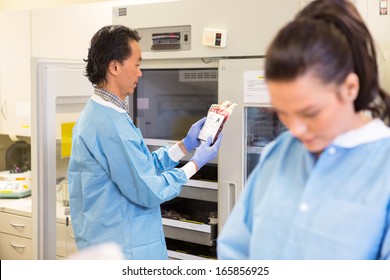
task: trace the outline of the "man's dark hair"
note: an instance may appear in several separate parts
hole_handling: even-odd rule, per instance
[[[87,62],[86,69],[86,75],[91,83],[94,85],[99,85],[106,81],[106,74],[109,63],[114,60],[121,63],[129,57],[131,56],[132,52],[130,43],[133,39],[138,42],[141,39],[137,31],[121,25],[110,25],[102,28],[97,32],[93,36],[90,43],[90,47],[88,53],[88,58],[83,60]]]

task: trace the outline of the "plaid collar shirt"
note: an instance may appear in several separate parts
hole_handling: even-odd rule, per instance
[[[95,87],[94,91],[94,95],[95,94],[100,97],[106,101],[111,103],[127,111],[127,106],[126,102],[122,100],[118,97],[112,93],[106,90],[101,88]]]

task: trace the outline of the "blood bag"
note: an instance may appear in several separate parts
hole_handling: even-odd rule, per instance
[[[212,104],[208,112],[206,121],[198,136],[201,141],[206,141],[209,136],[213,137],[212,143],[214,143],[218,137],[225,123],[232,112],[233,112],[234,107],[238,105],[229,101],[226,101],[220,104]]]

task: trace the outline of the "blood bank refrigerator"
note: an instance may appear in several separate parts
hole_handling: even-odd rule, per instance
[[[261,156],[262,148],[273,140],[285,129],[279,120],[273,108],[270,103],[270,97],[265,83],[264,74],[264,59],[238,59],[220,60],[219,71],[219,100],[229,100],[238,104],[233,113],[229,118],[223,130],[223,140],[219,152],[218,178],[219,186],[218,208],[219,230],[220,231],[244,188],[247,179],[251,172],[257,164]]]

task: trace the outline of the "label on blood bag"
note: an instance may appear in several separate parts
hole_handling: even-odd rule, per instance
[[[218,132],[221,125],[223,125],[225,116],[214,112],[208,112],[206,121],[197,138],[203,141],[206,141],[209,136],[211,136],[213,140]]]

